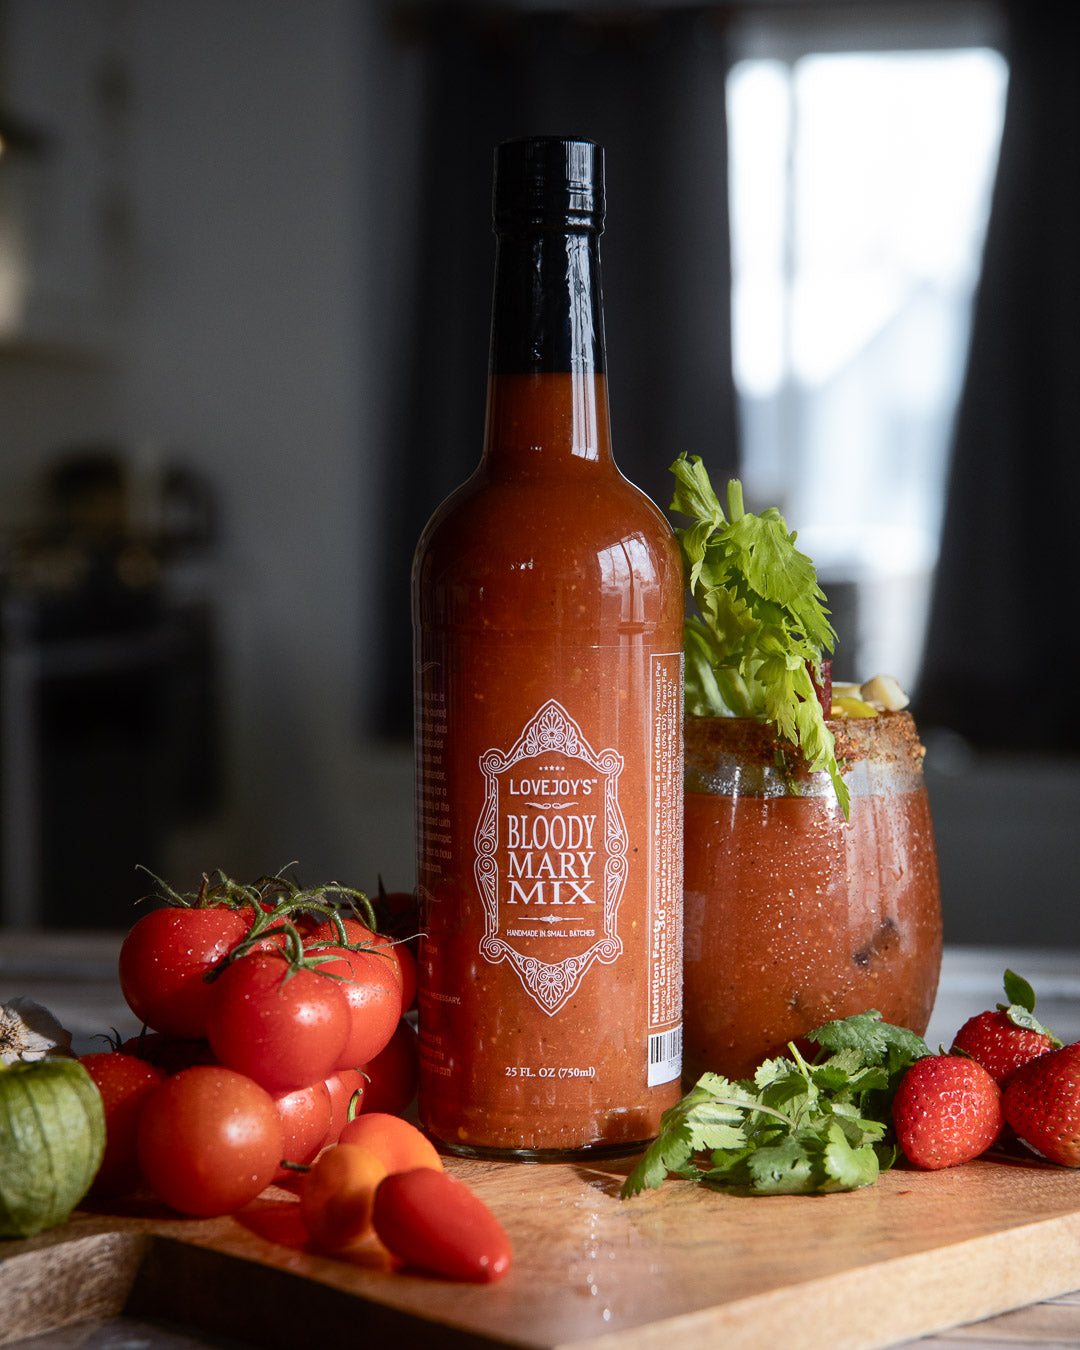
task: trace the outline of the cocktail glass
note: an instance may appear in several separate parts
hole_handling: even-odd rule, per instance
[[[922,768],[923,750],[911,715],[904,711],[830,721],[840,765],[851,795],[850,819],[845,820],[826,772],[810,773],[794,748],[761,722],[731,717],[686,718],[685,843],[684,1079],[692,1082],[707,1069],[735,1078],[750,1076],[762,1059],[785,1052],[788,1043],[829,1020],[876,1008],[885,1020],[924,1034],[933,1008],[940,971],[942,927],[939,881],[932,822]]]

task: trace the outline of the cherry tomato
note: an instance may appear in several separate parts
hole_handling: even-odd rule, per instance
[[[409,1106],[416,1094],[418,1081],[418,1035],[412,1023],[402,1018],[389,1043],[377,1056],[361,1067],[365,1082],[364,1095],[360,1110],[364,1112],[373,1111],[399,1115]]]
[[[202,1217],[232,1213],[256,1197],[272,1181],[282,1156],[283,1133],[280,1115],[270,1094],[244,1075],[220,1066],[192,1066],[165,1080],[145,1103],[137,1130],[137,1153],[144,1177],[161,1200],[182,1213]]]
[[[350,1028],[348,1038],[340,1053],[336,1068],[357,1068],[380,1052],[388,1044],[401,1017],[402,1005],[401,988],[393,967],[380,954],[347,950],[334,946],[315,947],[310,945],[304,950],[319,958],[317,968],[320,975],[333,981],[342,992],[350,1008]]]
[[[371,1150],[356,1144],[337,1144],[323,1152],[304,1177],[300,1192],[301,1218],[314,1245],[325,1251],[342,1251],[371,1236],[374,1201],[378,1185],[386,1175],[386,1166]]]
[[[105,1111],[106,1143],[103,1160],[90,1189],[92,1194],[117,1196],[128,1194],[137,1189],[141,1179],[136,1146],[137,1127],[147,1099],[165,1079],[163,1071],[138,1058],[117,1051],[84,1054],[79,1058],[100,1091]]]
[[[328,1134],[328,1142],[335,1142],[350,1117],[350,1109],[354,1113],[362,1108],[362,1103],[366,1093],[365,1080],[358,1069],[348,1069],[339,1071],[325,1080],[330,1095],[331,1107],[331,1122]],[[355,1107],[351,1104],[358,1093],[360,1098]]]
[[[442,1160],[431,1141],[415,1126],[398,1116],[380,1112],[364,1113],[355,1117],[345,1125],[339,1137],[340,1144],[358,1144],[370,1149],[384,1164],[388,1173],[406,1171],[425,1166],[443,1170]]]
[[[404,1263],[448,1279],[487,1282],[503,1277],[511,1265],[512,1253],[507,1235],[491,1210],[460,1179],[445,1171],[424,1167],[390,1174],[380,1183],[374,1201],[373,1226],[381,1242]]]
[[[271,1093],[287,1091],[326,1079],[337,1067],[351,1029],[351,1012],[340,982],[309,968],[293,969],[283,955],[255,951],[229,964],[211,984],[206,1026],[211,1047],[221,1064],[247,1075]]]
[[[211,986],[203,979],[246,934],[251,924],[252,915],[220,905],[203,908],[168,907],[152,911],[140,918],[127,933],[119,953],[119,978],[123,996],[138,1019],[157,1031],[178,1038],[206,1038],[206,1010]]]
[[[303,1165],[311,1163],[328,1140],[331,1126],[331,1102],[329,1088],[324,1080],[306,1087],[272,1095],[283,1127],[282,1159],[290,1163]],[[292,1170],[282,1166],[277,1169],[275,1180],[292,1175]]]

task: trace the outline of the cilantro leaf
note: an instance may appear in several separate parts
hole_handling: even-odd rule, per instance
[[[660,1132],[623,1186],[623,1198],[659,1186],[670,1173],[693,1179],[701,1172],[691,1161],[694,1154],[710,1149],[738,1148],[742,1141],[740,1123],[743,1110],[754,1101],[752,1096],[741,1086],[714,1074],[705,1074],[696,1086],[662,1116]]]
[[[868,1064],[882,1064],[887,1062],[892,1051],[908,1055],[912,1060],[928,1055],[930,1051],[924,1040],[909,1029],[884,1022],[878,1010],[870,1010],[830,1022],[809,1032],[806,1038],[825,1049],[836,1052],[847,1049],[855,1051]]]
[[[762,1194],[780,1194],[805,1193],[815,1188],[816,1170],[812,1148],[808,1147],[809,1140],[801,1137],[795,1132],[761,1146],[746,1158],[747,1182],[753,1190]]]
[[[691,525],[677,529],[687,586],[698,611],[687,617],[684,634],[686,652],[685,703],[690,716],[727,715],[756,718],[774,724],[780,736],[799,747],[811,771],[827,770],[846,818],[849,812],[849,793],[836,761],[834,741],[815,690],[825,653],[833,650],[835,636],[812,560],[796,548],[796,537],[775,507],[756,514],[746,511],[738,479],[728,481],[726,515],[700,458],[683,455],[670,468],[676,480],[671,509],[689,518]]]
[[[822,1158],[823,1168],[830,1182],[821,1189],[841,1191],[856,1189],[874,1183],[879,1173],[879,1162],[877,1154],[867,1139],[856,1143],[850,1140],[838,1121],[834,1120],[828,1127]]]
[[[706,1073],[684,1097],[662,1117],[660,1134],[630,1173],[621,1192],[625,1199],[661,1185],[670,1174],[714,1188],[758,1194],[809,1194],[852,1189],[873,1184],[881,1170],[890,1167],[897,1154],[891,1136],[891,1100],[900,1078],[913,1061],[930,1053],[924,1041],[909,1030],[882,1022],[880,1012],[870,1011],[828,1023],[808,1035],[821,1049],[810,1064],[792,1042],[788,1054],[762,1061],[752,1079],[737,1081]]]

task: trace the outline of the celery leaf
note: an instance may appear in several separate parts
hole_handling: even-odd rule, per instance
[[[835,637],[813,561],[796,547],[796,537],[775,507],[756,514],[745,510],[739,480],[728,482],[726,514],[700,458],[683,455],[670,467],[676,481],[671,508],[692,522],[677,530],[687,587],[698,612],[688,615],[684,632],[686,655],[685,700],[688,715],[750,717],[773,724],[781,737],[799,747],[811,771],[827,770],[846,818],[849,812],[849,793],[837,763],[833,738],[813,684],[820,676],[825,653],[832,653]]]

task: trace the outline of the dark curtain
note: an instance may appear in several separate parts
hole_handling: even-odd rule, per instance
[[[735,398],[731,374],[724,33],[721,21],[708,12],[525,14],[456,5],[429,10],[408,36],[422,47],[427,95],[417,310],[411,325],[411,350],[402,364],[400,438],[386,450],[397,466],[385,569],[383,630],[387,635],[384,691],[378,731],[393,736],[411,731],[411,640],[408,580],[413,549],[428,517],[441,500],[474,469],[481,450],[494,248],[490,214],[492,153],[497,141],[517,135],[551,133],[589,137],[605,145],[607,173],[608,225],[601,246],[614,452],[621,470],[666,509],[671,497],[670,465],[680,451],[701,454],[717,482],[737,471]]]
[[[964,395],[959,411],[943,538],[917,714],[922,726],[948,727],[979,747],[1080,750],[1080,623],[1073,612],[1078,586],[1078,511],[1080,507],[1080,250],[1080,7],[1051,0],[1013,0],[1008,7],[1010,80],[995,194],[993,198]]]

